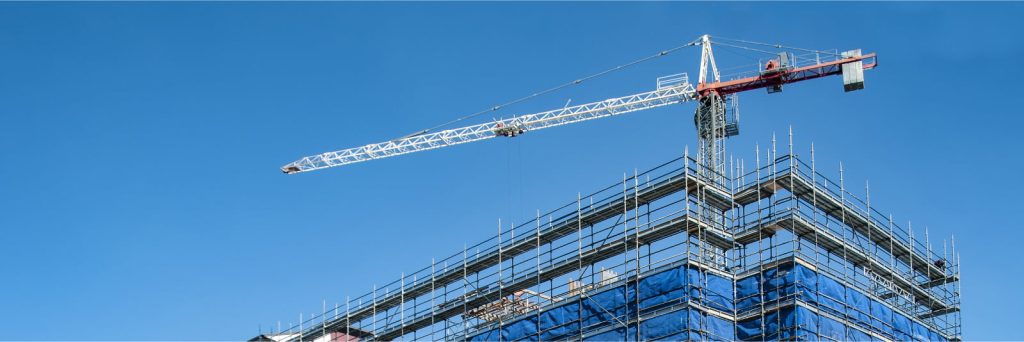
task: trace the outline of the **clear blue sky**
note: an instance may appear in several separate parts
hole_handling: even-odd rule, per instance
[[[813,140],[821,168],[846,164],[848,183],[871,181],[872,205],[941,237],[955,232],[963,258],[964,335],[968,340],[1020,339],[1022,297],[1021,208],[1021,111],[1024,4],[922,3],[825,3],[656,3],[381,3],[4,3],[0,5],[0,214],[3,247],[0,251],[0,339],[175,340],[246,339],[268,324],[318,310],[323,299],[331,303],[355,296],[494,233],[496,219],[518,220],[617,181],[624,172],[651,167],[676,156],[694,142],[692,103],[534,133],[512,140],[496,140],[296,176],[283,176],[277,168],[301,156],[396,137],[683,43],[703,33],[812,48],[861,48],[879,53],[881,67],[868,73],[866,90],[844,95],[838,77],[791,86],[781,95],[751,94],[743,97],[742,135],[729,143],[733,154],[752,160],[754,144],[794,126],[797,148],[805,154]],[[696,74],[699,52],[690,49],[561,94],[515,107],[501,115],[533,111],[649,90],[657,76],[684,71]]]

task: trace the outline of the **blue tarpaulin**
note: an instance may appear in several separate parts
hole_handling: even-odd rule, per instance
[[[627,303],[632,302],[633,295],[633,291],[626,292],[633,287],[619,286],[610,290],[604,291],[596,294],[585,296],[582,301],[583,309],[582,313],[583,325],[586,328],[603,325],[615,320],[624,321],[628,320],[626,316],[629,312]]]
[[[771,340],[806,340],[813,336],[817,330],[818,317],[810,311],[800,306],[795,307],[790,307],[771,312],[765,315],[765,338]]]
[[[539,337],[537,334],[537,315],[531,315],[526,318],[509,324],[505,324],[501,329],[502,340],[509,341],[536,341]]]
[[[707,315],[706,318],[707,325],[706,327],[707,335],[705,339],[716,341],[732,341],[736,340],[734,325],[732,321],[712,315]]]
[[[539,322],[540,340],[552,340],[559,339],[571,334],[576,334],[579,330],[579,303],[573,300],[572,303],[560,306],[541,312]]]
[[[871,336],[864,332],[857,329],[851,328],[847,328],[847,341],[855,342],[872,341],[873,339]]]
[[[697,270],[685,267],[676,267],[669,270],[645,277],[639,282],[640,308],[642,311],[646,309],[654,308],[671,301],[686,298],[689,293],[696,291],[691,285],[703,284],[700,278],[700,274]]]
[[[818,277],[818,302],[824,309],[828,310],[832,313],[842,314],[846,314],[845,299],[846,287],[838,282],[828,277]]]
[[[846,336],[846,326],[840,322],[824,316],[819,318],[819,331],[818,336],[822,339],[828,339],[838,341],[844,340]]]
[[[757,307],[761,302],[761,287],[762,283],[760,274],[756,274],[751,276],[740,279],[736,281],[736,294],[737,298],[736,309],[741,312],[745,311],[751,308]]]
[[[469,341],[524,341],[574,339],[582,335],[589,341],[609,341],[636,340],[638,334],[642,340],[839,340],[868,341],[879,340],[878,336],[897,340],[944,341],[940,335],[888,306],[813,270],[796,263],[790,263],[733,281],[729,278],[688,266],[678,266],[641,278],[639,283],[627,282],[563,301],[558,305],[536,314],[525,315],[500,327],[475,334]],[[676,305],[691,300],[730,315],[759,307],[763,297],[766,304],[783,304],[782,308],[767,312],[764,317],[755,317],[735,323],[696,308],[684,306],[674,309]],[[819,308],[820,315],[804,306]],[[637,315],[642,317],[639,327],[635,323]],[[629,327],[622,327],[622,323],[634,321]]]
[[[871,320],[869,315],[870,311],[870,301],[865,295],[857,291],[847,291],[846,294],[847,313],[855,322],[866,326],[870,325]]]
[[[642,321],[640,325],[640,334],[642,340],[661,340],[682,333],[687,333],[690,328],[698,329],[701,324],[701,318],[700,313],[687,309],[681,310],[658,316]],[[697,338],[680,338],[684,340],[699,339],[699,335],[693,336],[687,334],[683,336],[695,337]]]
[[[891,326],[893,321],[892,310],[887,306],[877,301],[871,300],[871,312],[872,320],[871,324],[872,328],[889,336],[893,335],[892,327]]]
[[[764,271],[764,282],[763,287],[765,292],[764,295],[766,301],[775,301],[790,295],[795,292],[794,281],[795,277],[792,271],[792,265],[786,265],[776,268],[772,268]]]
[[[744,320],[737,323],[736,328],[736,337],[740,340],[760,340],[763,333],[762,326],[762,320],[759,316],[751,319]]]
[[[898,313],[893,313],[893,324],[895,339],[901,341],[906,341],[910,340],[913,332],[911,322],[907,317],[903,315]]]
[[[636,326],[632,326],[628,329],[621,327],[606,330],[584,338],[585,341],[605,342],[610,341],[636,341],[637,334],[636,333]]]
[[[914,330],[912,336],[914,341],[929,341],[930,332],[926,327],[918,323],[914,322],[912,325]]]
[[[766,301],[775,301],[795,294],[804,300],[813,303],[817,302],[817,275],[811,270],[799,265],[790,264],[786,264],[764,271],[764,277],[765,281],[763,285]]]
[[[550,340],[565,339],[581,333],[581,322],[583,332],[599,331],[603,332],[584,338],[593,341],[609,340],[636,339],[636,326],[629,327],[633,332],[629,333],[622,327],[615,327],[637,315],[637,295],[641,315],[646,315],[640,326],[641,336],[646,339],[707,339],[699,335],[704,331],[709,331],[712,339],[731,340],[735,338],[735,329],[731,321],[716,317],[708,318],[698,311],[683,309],[647,318],[649,312],[693,299],[708,306],[731,313],[735,303],[733,285],[731,279],[686,266],[679,266],[642,278],[638,284],[629,283],[569,300],[564,304],[542,311],[539,316],[535,315],[504,324],[502,328],[489,330],[472,336],[470,341],[485,341]]]
[[[733,312],[735,301],[733,287],[734,289],[733,280],[716,275],[712,273],[706,273],[707,282],[706,295],[707,305],[713,308],[727,312]]]

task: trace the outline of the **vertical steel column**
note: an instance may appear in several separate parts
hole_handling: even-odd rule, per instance
[[[536,255],[535,260],[535,281],[538,293],[542,295],[543,291],[541,288],[540,273],[541,247],[540,232],[540,210],[537,208],[535,220],[536,225],[535,232],[535,251]],[[541,301],[542,297],[538,295],[536,299],[538,303],[535,313],[536,317],[536,329],[537,339],[539,342],[541,336],[540,325]]]
[[[812,194],[811,221],[813,226],[814,238],[814,264],[816,268],[820,267],[819,255],[822,249],[819,243],[819,229],[817,221],[818,213],[817,196],[817,177],[814,145],[811,141],[810,148],[811,170],[810,174],[811,178]],[[844,303],[844,310],[845,308],[845,298],[839,299],[839,298],[834,299],[838,302]],[[819,340],[821,335],[821,328],[819,324],[817,334]],[[820,296],[821,292],[816,294]]]
[[[462,335],[465,339],[467,330],[467,319],[466,314],[468,310],[467,305],[467,289],[469,285],[468,279],[467,266],[467,261],[468,255],[467,251],[467,247],[464,243],[463,260],[462,267],[463,275],[463,279],[462,294],[461,298],[463,306],[463,311],[461,315]]]
[[[578,269],[579,275],[578,279],[583,279],[584,275],[583,273],[582,256],[582,238],[583,240],[582,229],[581,202],[581,193],[578,192],[577,197],[577,245],[578,249],[577,252]],[[583,330],[582,318],[583,294],[585,290],[581,280],[578,284],[579,288],[577,299],[578,310],[577,311],[578,315],[577,319],[579,323],[579,327],[577,335],[579,340],[582,340]]]
[[[503,267],[502,244],[502,231],[501,220],[499,217],[498,222],[497,249],[498,259],[498,280],[497,278],[498,285],[498,303],[502,302],[504,298],[503,289]],[[502,312],[499,312],[497,319],[498,323],[497,329],[503,328],[504,304],[500,308]],[[498,337],[498,341],[501,342],[501,335],[499,332]]]
[[[771,155],[769,168],[771,173],[771,181],[773,184],[773,188],[775,188],[774,184],[778,182],[777,178],[778,176],[778,169],[777,144],[776,135],[773,131],[771,142],[771,150],[769,151]],[[778,208],[776,203],[777,192],[773,192],[770,196],[769,204],[772,214],[776,213]],[[783,327],[781,317],[781,313],[777,318],[776,326],[778,327],[776,333],[781,334]],[[776,303],[776,310],[779,310],[779,305],[781,302],[781,297]],[[776,262],[774,268],[778,271],[780,263]],[[772,248],[776,247],[773,244]]]
[[[888,225],[890,238],[889,241],[889,247],[890,267],[891,271],[889,277],[890,282],[895,283],[895,278],[899,272],[897,265],[897,261],[894,255],[893,249],[894,245],[895,236],[893,228],[893,220],[891,212],[888,217]],[[900,301],[899,296],[894,296],[893,303],[899,303]]]
[[[928,226],[926,224],[924,233],[925,237],[925,260],[931,260],[932,254],[930,243]],[[931,267],[928,265],[926,265],[926,278],[929,282],[931,279]]]
[[[345,322],[345,327],[346,341],[350,340],[351,333],[350,310],[350,297],[346,295],[346,305],[345,307],[346,311]],[[373,332],[374,334],[377,332]]]
[[[641,340],[639,332],[639,328],[641,320],[639,306],[639,293],[640,271],[640,249],[639,232],[640,228],[639,221],[639,208],[638,189],[639,185],[638,180],[638,173],[636,169],[634,169],[634,200],[634,234],[635,254],[636,258],[634,275],[635,279],[635,288],[637,292],[635,297],[637,333],[637,341]],[[626,326],[626,332],[628,335],[628,323]]]
[[[791,190],[795,189],[795,178],[799,176],[797,165],[793,152],[793,135],[792,126],[788,126],[788,143],[787,158],[788,164],[787,172]],[[797,260],[802,252],[802,243],[799,236],[796,232],[796,221],[791,219],[792,244],[793,269],[796,270],[797,264]],[[800,215],[800,202],[794,191],[789,191],[790,211],[793,215]],[[801,282],[800,277],[794,276],[794,298],[792,299],[795,311],[798,298],[797,294],[801,292],[800,288]],[[799,325],[793,327],[793,334],[799,340]]]
[[[757,201],[757,218],[758,223],[756,227],[758,236],[758,248],[756,252],[758,256],[758,265],[757,278],[760,280],[758,284],[759,308],[758,320],[760,323],[760,330],[762,333],[762,340],[765,340],[767,322],[764,318],[765,312],[765,290],[764,286],[765,282],[764,275],[764,229],[763,225],[767,218],[763,216],[762,199],[762,188],[760,155],[759,144],[755,143],[755,185]],[[770,252],[772,249],[772,245],[769,239],[768,246]]]
[[[372,294],[372,319],[371,317],[372,323],[372,328],[374,332],[374,334],[377,334],[377,321],[376,302],[377,298],[376,294],[377,286],[378,285],[374,284]]]
[[[399,308],[400,320],[400,328],[399,326],[400,336],[404,336],[405,334],[404,330],[405,324],[405,275],[402,271],[400,281],[400,304]]]
[[[436,314],[436,302],[435,304],[436,296],[436,285],[435,281],[436,275],[436,262],[435,258],[431,258],[431,277],[430,281],[431,287],[430,294],[431,328],[430,337],[432,340],[436,340],[436,336],[437,329],[435,320]]]
[[[843,231],[843,275],[851,280],[855,279],[856,265],[848,261],[847,247],[852,239],[855,239],[855,233],[846,220],[847,204],[845,197],[846,194],[844,172],[844,167],[842,162],[839,163],[840,191],[841,222]],[[855,268],[852,273],[848,273],[848,264]],[[846,238],[847,230],[850,232],[850,240]]]
[[[909,281],[912,283],[916,280],[916,271],[914,267],[914,237],[912,227],[912,222],[908,220],[908,224],[907,226],[909,238],[909,252],[910,254],[908,258],[909,262]],[[919,309],[916,305],[916,297],[912,296],[911,299],[911,313],[916,315]]]
[[[868,180],[865,180],[865,190],[866,210],[865,219],[868,225],[867,229],[868,233],[867,236],[869,245],[871,248],[869,258],[875,258],[876,256],[877,246],[874,242],[872,232],[874,229],[870,227],[874,224],[872,221],[872,216],[870,194],[870,185]]]

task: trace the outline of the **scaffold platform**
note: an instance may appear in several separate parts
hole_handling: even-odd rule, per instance
[[[745,170],[746,162],[734,160],[728,174],[709,178],[707,169],[688,154],[584,196],[513,226],[502,226],[496,235],[373,290],[280,331],[264,332],[252,340],[294,341],[421,340],[507,341],[528,340],[805,340],[960,341],[960,259],[951,240],[952,250],[935,251],[926,237],[901,226],[847,189],[841,170],[838,183],[819,173],[812,154],[807,164],[790,151],[780,156],[772,149],[767,160],[756,159],[752,170]]]

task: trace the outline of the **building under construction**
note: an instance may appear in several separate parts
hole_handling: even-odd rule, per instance
[[[552,121],[547,115],[559,115],[580,120],[658,106],[664,102],[700,101],[695,117],[701,148],[644,172],[637,172],[590,194],[577,196],[562,206],[514,226],[499,226],[493,238],[465,248],[363,295],[329,307],[293,326],[262,333],[253,340],[296,341],[417,340],[517,341],[582,340],[604,341],[643,340],[749,340],[960,341],[959,258],[953,241],[933,247],[926,233],[898,223],[872,206],[868,190],[857,196],[844,181],[842,166],[836,177],[826,177],[815,164],[813,146],[806,161],[793,152],[792,133],[787,148],[772,146],[756,151],[754,161],[724,159],[724,138],[739,133],[726,94],[758,88],[780,91],[783,83],[799,82],[800,72],[811,70],[807,79],[842,73],[846,91],[863,88],[862,71],[874,66],[864,64],[859,50],[835,55],[834,61],[822,61],[820,54],[802,67],[794,56],[781,54],[750,79],[735,81],[705,80],[705,61],[710,54],[709,38],[704,35],[701,80],[695,89],[684,75],[650,93],[563,109],[556,113],[490,124],[479,131],[495,136],[514,136]],[[419,135],[385,143],[311,157],[282,168],[291,173],[409,152],[432,136]],[[454,133],[446,133],[444,144],[450,144]]]
[[[285,331],[266,334],[263,338],[317,341],[384,340],[461,340],[484,341],[550,340],[894,340],[943,341],[960,339],[959,264],[954,245],[933,248],[925,235],[899,224],[847,189],[840,172],[838,182],[821,174],[812,160],[800,160],[791,152],[778,156],[773,149],[758,157],[751,169],[736,161],[728,174],[707,178],[709,170],[688,155],[624,179],[519,225],[501,229],[497,235],[313,317]]]

